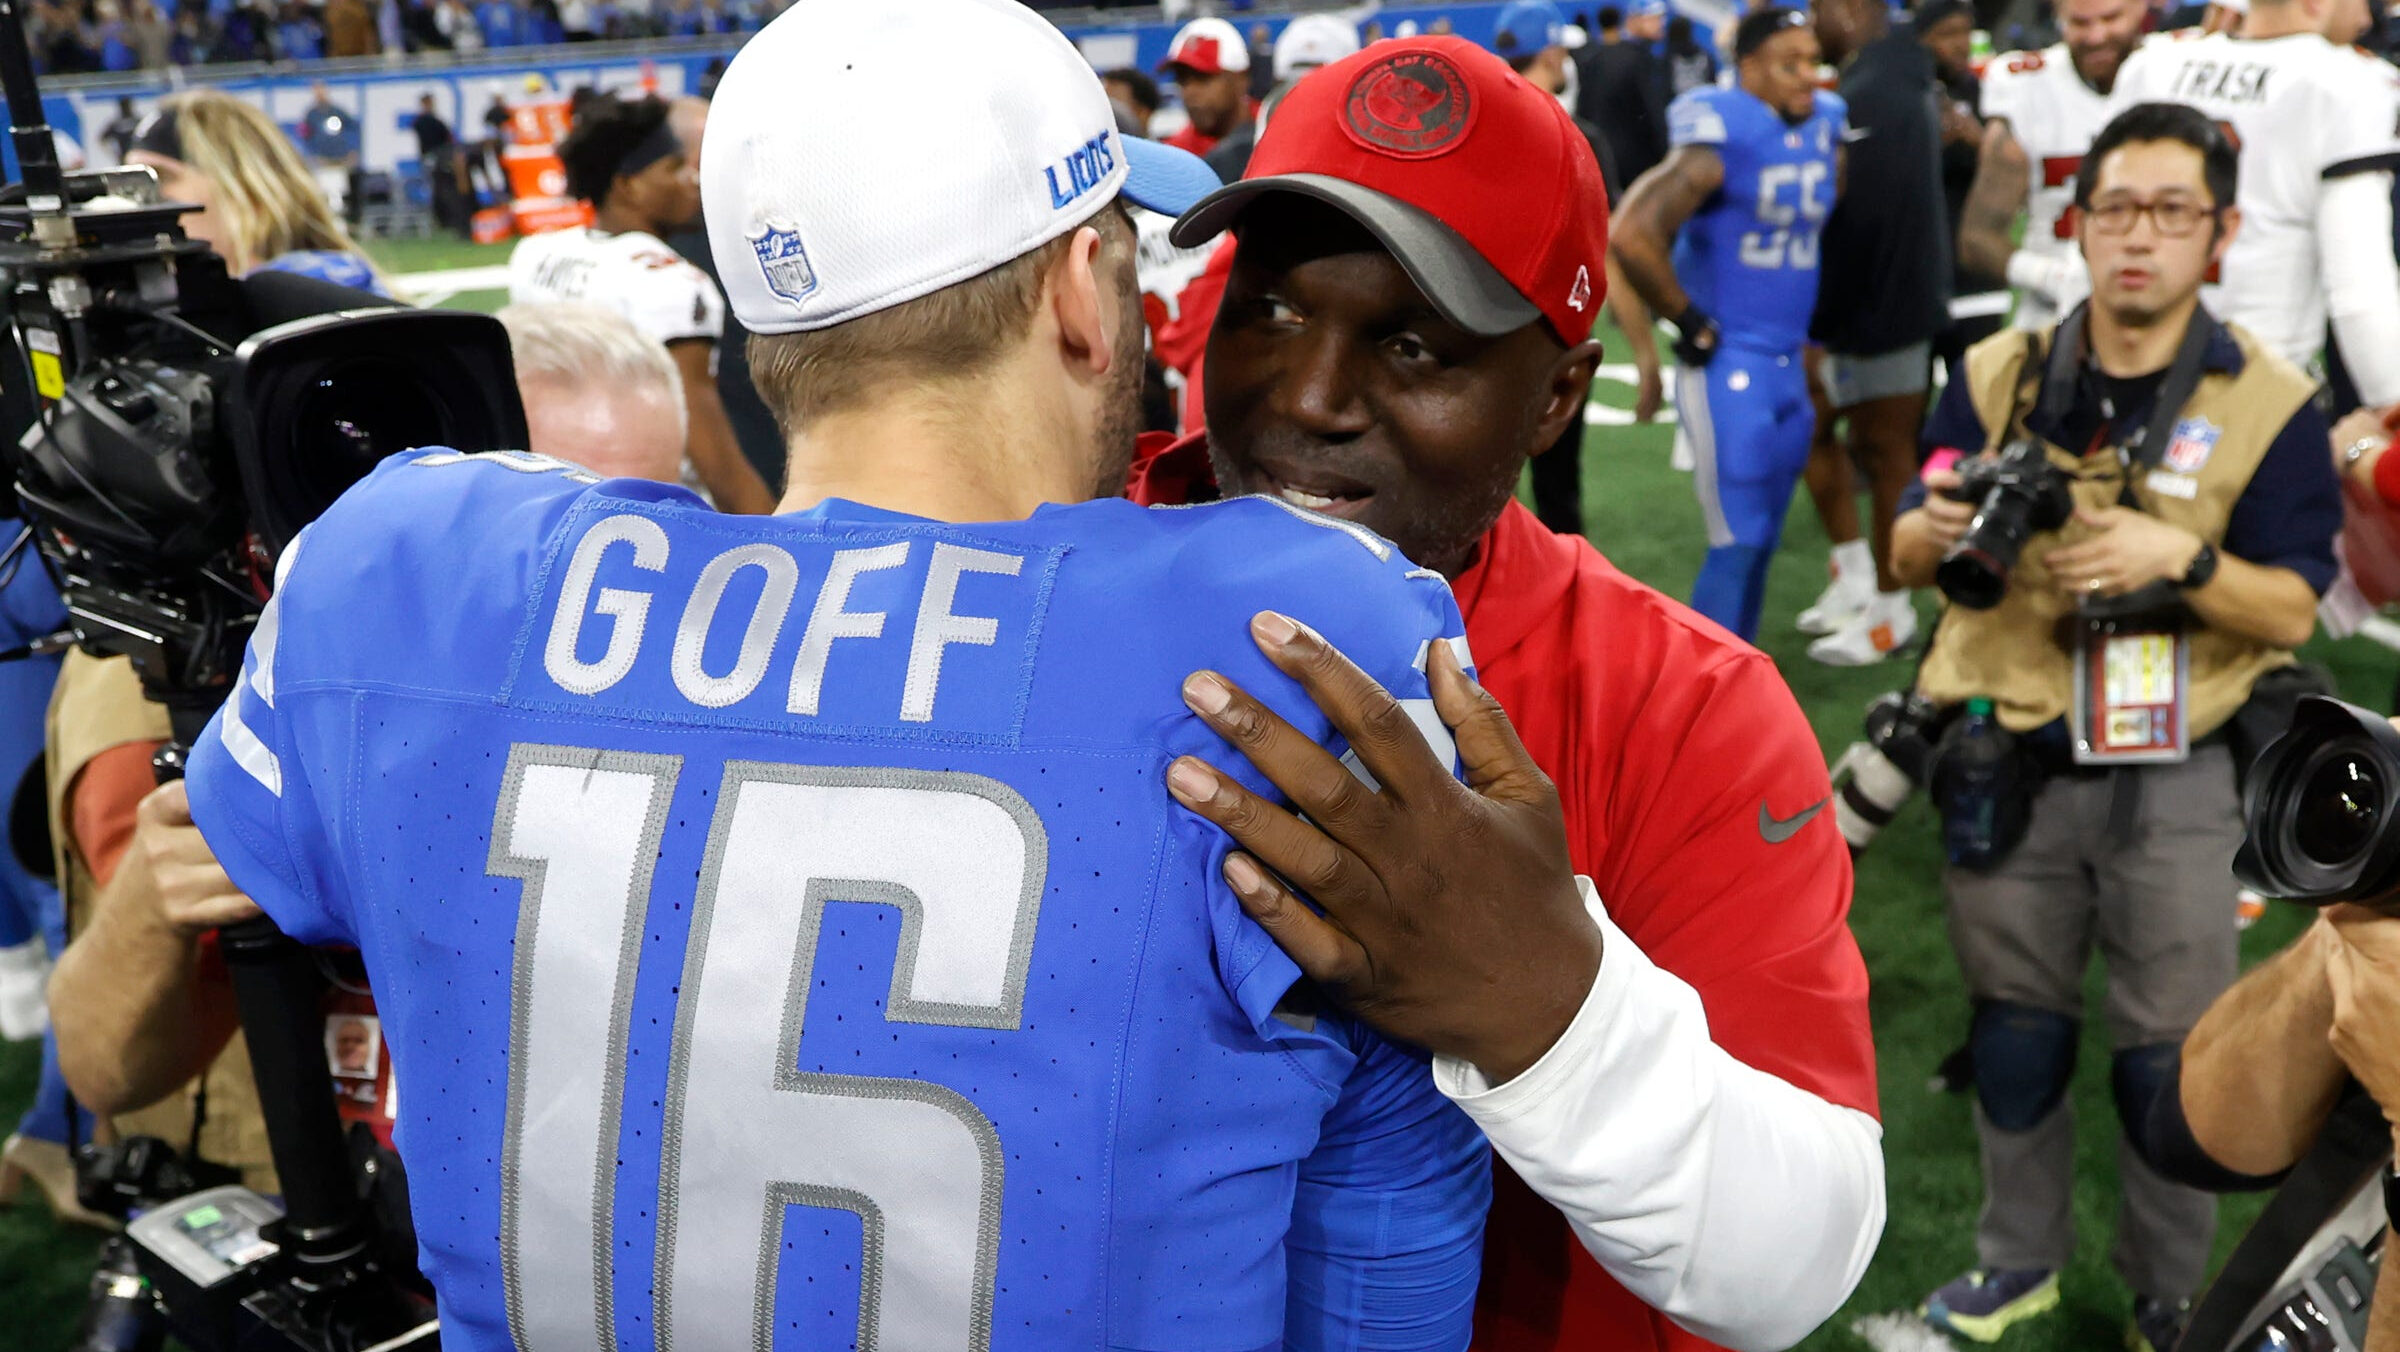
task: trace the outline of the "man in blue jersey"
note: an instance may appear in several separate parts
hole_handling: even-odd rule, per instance
[[[1756,635],[1767,573],[1794,485],[1805,466],[1813,423],[1802,350],[1817,290],[1819,233],[1841,187],[1844,114],[1841,99],[1814,87],[1819,45],[1803,13],[1770,7],[1745,16],[1736,31],[1737,86],[1694,89],[1670,106],[1671,155],[1632,187],[1624,203],[1612,246],[1627,279],[1657,313],[1670,317],[1678,331],[1678,419],[1695,455],[1696,483],[1711,545],[1693,592],[1691,606],[1746,640]]]
[[[720,85],[701,175],[713,250],[791,453],[783,515],[733,519],[666,485],[609,481],[527,454],[408,453],[383,464],[285,552],[239,687],[192,756],[191,812],[234,881],[297,938],[363,950],[394,1062],[422,1258],[454,1348],[1449,1348],[1465,1345],[1489,1183],[1485,1145],[1413,1055],[1319,1008],[1222,879],[1227,838],[1167,797],[1167,764],[1224,747],[1182,701],[1186,673],[1214,666],[1341,751],[1326,722],[1245,632],[1262,610],[1308,623],[1424,714],[1435,737],[1427,670],[1462,634],[1447,586],[1367,530],[1260,498],[1174,512],[1091,498],[1122,483],[1138,420],[1142,328],[1126,202],[1176,214],[1214,184],[1194,159],[1121,138],[1096,75],[1055,28],[1009,0],[810,0],[751,40]]]

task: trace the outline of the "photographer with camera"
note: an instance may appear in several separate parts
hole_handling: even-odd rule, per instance
[[[2058,1304],[2057,1275],[2071,1252],[2073,1132],[2066,1099],[2079,1032],[2082,978],[2095,937],[2107,962],[2113,1081],[2125,1143],[2116,1264],[2133,1292],[2136,1345],[2170,1348],[2203,1274],[2215,1226],[2212,1199],[2158,1175],[2132,1146],[2192,1024],[2236,975],[2236,935],[2218,899],[2241,834],[2236,775],[2244,729],[2289,711],[2291,652],[2312,633],[2316,598],[2333,580],[2341,506],[2309,377],[2199,306],[2199,285],[2238,232],[2235,149],[2215,124],[2188,108],[2148,103],[2126,110],[2096,137],[2078,191],[2080,245],[2095,285],[2092,300],[2047,332],[2001,334],[1971,349],[1926,433],[1936,456],[1894,527],[1897,571],[1910,586],[1938,582],[1950,601],[1919,674],[1916,692],[1946,717],[1929,776],[1944,827],[1951,936],[1977,1007],[1972,1030],[1984,1188],[1977,1269],[1931,1294],[1924,1310],[1934,1324],[1982,1342]]]

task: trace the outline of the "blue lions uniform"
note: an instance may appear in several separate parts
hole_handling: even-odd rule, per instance
[[[398,1077],[398,1139],[448,1345],[462,1349],[1463,1348],[1468,1335],[1489,1172],[1480,1133],[1434,1089],[1425,1060],[1313,1005],[1291,962],[1243,915],[1219,874],[1229,841],[1165,796],[1165,765],[1184,752],[1253,773],[1181,705],[1182,677],[1213,665],[1338,750],[1325,719],[1256,653],[1245,626],[1264,607],[1302,617],[1363,663],[1446,745],[1423,675],[1431,643],[1464,641],[1448,588],[1370,532],[1257,498],[1177,511],[1109,501],[1042,509],[1027,521],[950,526],[839,501],[784,518],[720,516],[677,487],[598,479],[541,457],[416,452],[386,461],[287,551],[239,684],[192,758],[192,811],[234,880],[297,938],[363,950]]]
[[[1711,546],[1694,590],[1692,606],[1745,639],[1755,637],[1766,576],[1795,483],[1805,466],[1814,421],[1802,353],[1817,292],[1819,235],[1836,195],[1836,158],[1846,124],[1843,101],[1820,91],[1811,117],[1794,126],[1763,101],[1738,87],[1706,87],[1683,94],[1669,109],[1671,144],[1712,147],[1724,163],[1723,187],[1684,224],[1673,251],[1677,278],[1692,299],[1721,326],[1722,347],[1708,366],[1678,372],[1677,417],[1693,452],[1699,496]]]

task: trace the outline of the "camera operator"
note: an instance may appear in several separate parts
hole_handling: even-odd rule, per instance
[[[1895,527],[1895,558],[1908,585],[1940,581],[1952,599],[1919,674],[1919,693],[1955,710],[1932,776],[1952,865],[1945,873],[1952,938],[1977,1009],[1972,1032],[1984,1190],[1976,1269],[1930,1295],[1925,1312],[1935,1324],[1983,1341],[2058,1304],[2057,1275],[2072,1249],[2072,1126],[2065,1102],[2082,1012],[2081,981],[2095,936],[2108,964],[2112,1075],[2121,1122],[2137,1133],[2187,1031],[2236,974],[2235,931],[2215,901],[2242,836],[2231,734],[2256,685],[2280,692],[2336,567],[2331,545],[2342,511],[2310,378],[2198,305],[2200,283],[2238,231],[2235,149],[2217,126],[2190,108],[2148,103],[2125,110],[2096,137],[2078,188],[2080,246],[2094,283],[2093,300],[2048,332],[2002,334],[1973,347],[1926,433],[1931,447],[1977,458],[1927,472]],[[2209,1255],[2215,1208],[2207,1195],[2164,1179],[2124,1145],[2116,1264],[2133,1292],[2136,1346],[2171,1347]]]
[[[169,736],[165,713],[145,698],[126,661],[69,655],[48,720],[53,834],[73,937],[51,978],[49,993],[66,1083],[122,1136],[154,1135],[209,1162],[240,1169],[251,1187],[272,1192],[273,1175],[226,972],[210,932],[259,912],[230,882],[191,822],[181,782],[155,788],[151,757]],[[579,462],[603,475],[676,482],[686,437],[679,375],[664,349],[615,313],[588,304],[511,305],[499,315],[510,335],[533,450]],[[336,1086],[363,1107],[379,1105],[388,1086],[372,1066],[363,1083]],[[327,1014],[349,1020],[369,1011],[351,1002]],[[385,1127],[380,1114],[354,1114]]]
[[[208,932],[256,913],[218,870],[185,811],[180,783],[158,787],[150,759],[171,737],[166,711],[146,698],[128,661],[69,652],[53,695],[47,732],[50,818],[58,881],[71,938],[51,975],[48,995],[63,1076],[75,1097],[93,1110],[114,1137],[156,1136],[195,1159],[241,1171],[245,1185],[269,1194],[278,1191],[244,1043],[237,1037],[231,987]]]
[[[2243,977],[2205,1012],[2183,1045],[2177,1093],[2162,1095],[2148,1126],[2150,1154],[2169,1175],[2217,1189],[2267,1186],[2309,1153],[2355,1080],[2391,1120],[2400,1110],[2400,1047],[2390,1035],[2400,1024],[2400,917],[2381,907],[2333,906],[2292,945]],[[2363,1347],[2369,1352],[2400,1350],[2400,1299],[2375,1299]],[[2387,1268],[2396,1248],[2386,1236],[2383,1253]]]

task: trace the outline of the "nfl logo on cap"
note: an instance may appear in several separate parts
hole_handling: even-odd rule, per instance
[[[749,239],[771,291],[793,302],[800,302],[816,291],[820,285],[797,231],[770,225]]]

